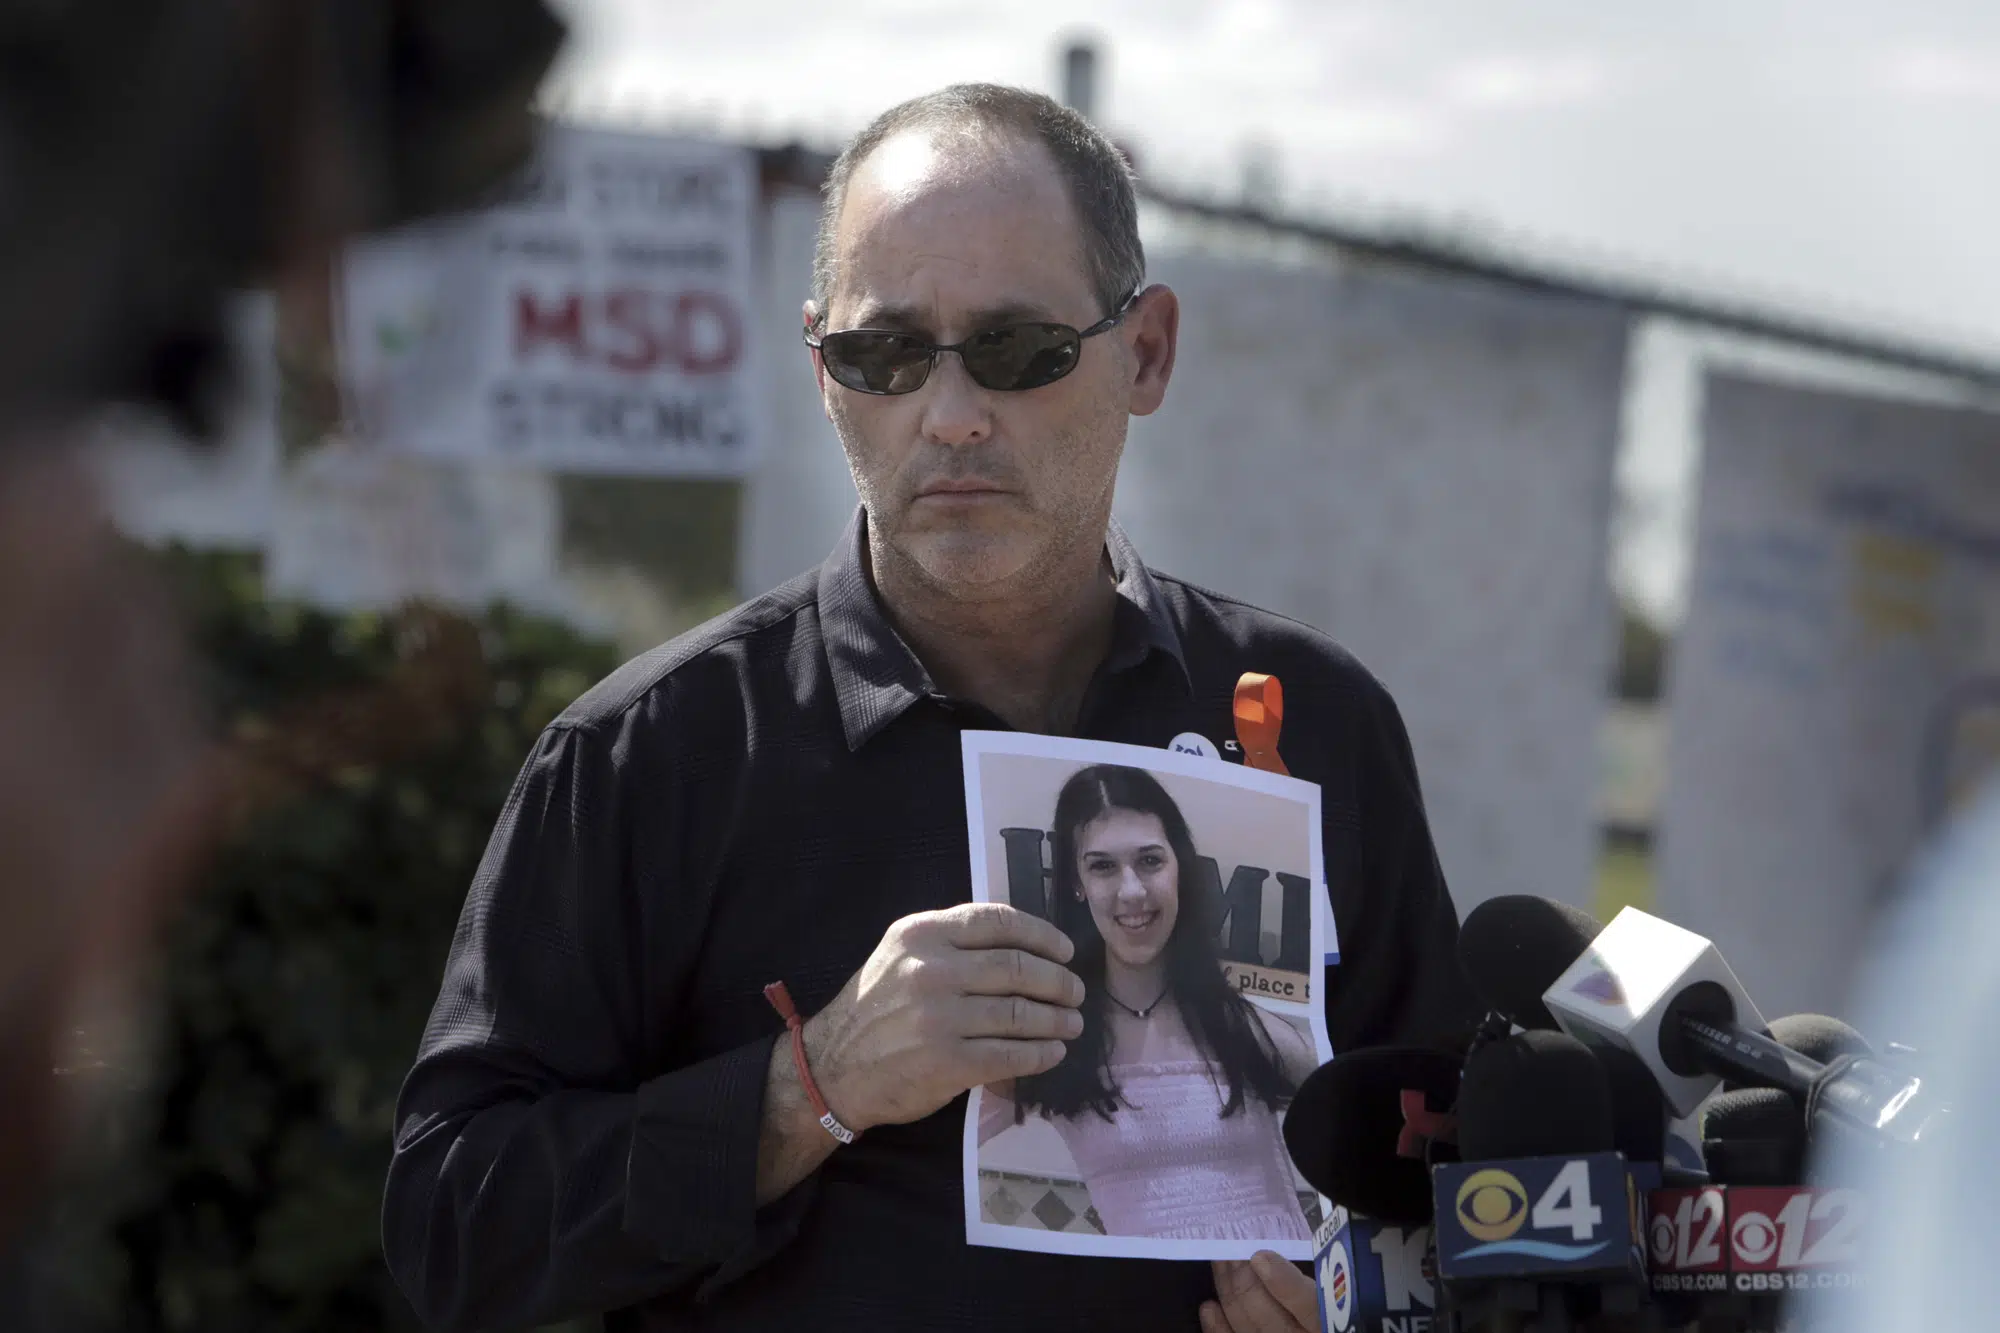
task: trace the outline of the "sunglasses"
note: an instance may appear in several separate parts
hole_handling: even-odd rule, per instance
[[[1112,315],[1083,330],[1055,322],[1016,323],[983,330],[956,344],[937,344],[918,334],[885,330],[854,329],[820,335],[816,341],[810,327],[804,333],[805,342],[819,351],[828,374],[839,384],[857,392],[875,395],[899,395],[916,391],[925,385],[941,353],[956,352],[971,379],[982,388],[997,391],[1021,391],[1045,386],[1067,376],[1079,362],[1082,341],[1119,325],[1136,296],[1136,291],[1125,298]]]

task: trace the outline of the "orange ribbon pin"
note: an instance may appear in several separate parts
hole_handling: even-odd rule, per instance
[[[1283,717],[1283,694],[1281,684],[1276,677],[1258,673],[1244,673],[1239,679],[1234,693],[1233,710],[1237,739],[1244,752],[1246,766],[1285,775],[1289,772],[1278,753],[1278,743]]]

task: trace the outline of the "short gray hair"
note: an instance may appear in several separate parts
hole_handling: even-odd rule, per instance
[[[1106,316],[1143,283],[1146,265],[1139,235],[1133,174],[1124,154],[1082,116],[1042,94],[998,84],[956,84],[902,103],[882,113],[848,144],[828,172],[815,250],[812,295],[823,321],[834,282],[836,230],[851,174],[883,141],[904,130],[927,127],[980,128],[1015,133],[1043,146],[1055,162],[1080,223],[1083,255],[1092,289]]]

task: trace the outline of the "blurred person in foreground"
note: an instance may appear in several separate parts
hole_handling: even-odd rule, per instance
[[[1333,1047],[1452,1036],[1474,1016],[1454,955],[1457,922],[1434,852],[1403,721],[1381,684],[1317,630],[1151,571],[1109,515],[1129,418],[1161,409],[1174,365],[1180,311],[1173,291],[1146,283],[1128,165],[1089,123],[1036,93],[967,84],[896,106],[856,137],[830,175],[804,340],[862,503],[825,565],[625,665],[552,723],[525,764],[466,902],[431,1022],[401,1098],[383,1222],[390,1267],[419,1312],[441,1329],[515,1328],[609,1310],[608,1329],[1168,1331],[1278,1333],[1318,1327],[1311,1279],[1273,1256],[1227,1265],[1076,1257],[966,1245],[960,1149],[969,1088],[1049,1072],[1084,1030],[1074,942],[1038,916],[970,899],[960,731],[996,727],[1164,747],[1181,732],[1231,736],[1231,692],[1246,670],[1278,675],[1289,707],[1280,747],[1291,774],[1323,785],[1327,878],[1344,954],[1325,982]],[[781,981],[805,1015],[803,1074],[764,988]]]
[[[1992,1194],[2000,1176],[2000,971],[1991,952],[2000,938],[2000,770],[1993,770],[1978,795],[1963,805],[1916,865],[1901,904],[1888,916],[1859,989],[1855,1018],[1862,1031],[1917,1048],[1910,1065],[1952,1110],[1943,1131],[1912,1151],[1883,1150],[1855,1136],[1838,1140],[1813,1163],[1813,1177],[1858,1188],[1870,1207],[1863,1244],[1863,1288],[1813,1310],[1805,1326],[1817,1333],[1854,1333],[1885,1329],[1978,1329],[1992,1326],[1995,1295],[1983,1279],[2000,1244],[2000,1218]]]
[[[0,1248],[14,1241],[50,1178],[81,1080],[58,1077],[69,1036],[86,1015],[117,1011],[143,973],[152,931],[218,831],[230,791],[231,757],[202,734],[183,648],[161,594],[120,548],[76,447],[97,409],[115,402],[159,410],[199,437],[227,395],[224,306],[233,288],[324,284],[329,255],[346,234],[469,203],[524,160],[533,140],[529,101],[560,42],[561,27],[539,1],[371,0],[244,6],[201,0],[82,0],[5,6],[0,20],[0,542],[0,1048]]]

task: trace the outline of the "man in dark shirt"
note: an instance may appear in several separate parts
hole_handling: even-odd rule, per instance
[[[469,895],[430,1026],[402,1097],[385,1210],[387,1258],[417,1310],[442,1328],[510,1328],[609,1310],[608,1329],[1208,1330],[1227,1333],[1314,1326],[1310,1283],[1295,1268],[1069,1257],[966,1245],[959,1150],[968,1089],[1051,1067],[1081,1026],[1069,942],[1042,920],[970,897],[959,739],[964,728],[1010,728],[1162,747],[1181,732],[1230,737],[1232,688],[1245,670],[1277,675],[1287,692],[1281,752],[1292,774],[1322,786],[1326,870],[1343,959],[1326,977],[1333,1046],[1452,1036],[1473,1008],[1454,964],[1456,921],[1432,848],[1403,722],[1381,686],[1318,631],[1149,571],[1109,515],[1128,418],[1160,407],[1174,363],[1179,307],[1166,287],[1145,287],[1132,187],[1122,157],[1086,123],[1041,96],[980,86],[949,89],[885,113],[834,168],[806,332],[827,410],[845,446],[863,506],[824,566],[626,665],[553,722],[524,767]],[[806,1064],[832,1113],[860,1136],[843,1147],[818,1120],[763,987],[782,979],[805,1014]]]

